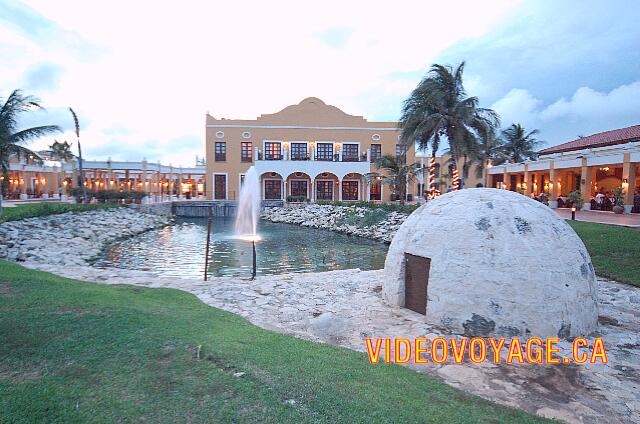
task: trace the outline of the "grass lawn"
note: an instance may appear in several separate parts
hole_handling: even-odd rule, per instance
[[[131,286],[108,286],[66,279],[47,273],[29,270],[5,261],[0,262],[0,422],[21,423],[147,422],[152,423],[197,422],[457,422],[461,423],[544,422],[539,418],[485,401],[450,387],[438,380],[395,365],[370,365],[364,354],[327,345],[314,343],[260,329],[237,316],[205,305],[193,295],[170,289],[148,289]]]
[[[587,247],[597,274],[609,278],[636,286],[640,286],[640,230],[632,228],[610,225],[568,220],[568,222],[581,238]]]
[[[3,208],[0,217],[0,223],[28,218],[57,214],[73,211],[74,212],[101,209],[109,209],[119,206],[116,204],[77,204],[55,203],[43,202],[41,203],[32,203],[22,204],[9,208]]]

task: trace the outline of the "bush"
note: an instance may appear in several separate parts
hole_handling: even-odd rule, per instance
[[[572,191],[569,195],[569,199],[572,204],[576,209],[577,210],[581,210],[584,204],[584,202],[582,194],[579,190],[574,190],[576,191]]]
[[[89,199],[94,198],[99,202],[106,203],[118,203],[121,201],[132,201],[136,202],[147,196],[147,192],[137,191],[102,190],[97,190],[95,191],[87,191],[87,195]],[[82,196],[82,188],[73,188],[71,192],[74,197],[79,198]]]
[[[624,197],[625,193],[622,187],[617,187],[613,189],[613,194],[615,198],[615,205],[618,206],[624,206]]]
[[[304,196],[292,196],[290,195],[286,197],[286,201],[289,202],[307,202],[310,200]]]
[[[47,202],[40,203],[22,204],[12,208],[3,208],[3,212],[0,215],[0,222],[13,221],[29,218],[58,214],[69,212],[81,212],[95,210],[105,210],[118,207],[118,205],[106,204],[70,204]]]
[[[410,214],[417,209],[421,205],[410,205],[392,204],[388,204],[384,203],[380,204],[368,201],[343,202],[335,201],[330,201],[318,200],[316,204],[325,205],[339,206],[352,207],[360,207],[374,209],[379,209],[384,210],[390,212],[394,211],[398,212],[402,212]]]
[[[352,225],[359,227],[368,227],[376,225],[387,219],[389,212],[380,208],[370,209],[362,213],[357,212],[355,209],[349,210],[344,218],[335,223],[339,225],[345,224]]]

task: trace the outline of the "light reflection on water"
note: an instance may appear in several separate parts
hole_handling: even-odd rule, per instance
[[[257,274],[276,274],[288,272],[309,272],[358,268],[365,270],[383,268],[388,247],[383,243],[337,233],[292,225],[260,221],[258,231],[262,238],[257,244]],[[164,276],[188,278],[203,276],[207,223],[206,219],[177,219],[174,225],[151,231],[113,245],[105,251],[95,265],[99,267],[110,267],[157,272]],[[234,219],[216,217],[213,221],[208,274],[213,276],[250,275],[252,263],[252,251],[250,242],[232,238]]]

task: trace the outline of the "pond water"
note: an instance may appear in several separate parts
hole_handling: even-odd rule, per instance
[[[276,274],[291,272],[317,272],[330,270],[359,268],[364,270],[383,269],[388,246],[383,243],[333,232],[287,224],[259,221],[258,232],[262,238],[257,244],[257,275]],[[163,276],[187,278],[201,278],[204,271],[207,219],[176,219],[176,223],[111,245],[93,265],[99,267],[110,267],[157,272]],[[252,243],[232,238],[235,221],[231,218],[216,218],[213,220],[208,275],[213,276],[250,276],[252,264]]]

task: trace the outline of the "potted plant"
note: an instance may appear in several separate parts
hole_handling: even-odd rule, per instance
[[[613,191],[614,196],[615,200],[615,204],[613,208],[613,212],[616,214],[623,214],[624,212],[624,192],[622,188],[623,187],[616,187]]]
[[[584,200],[582,195],[580,191],[578,190],[574,190],[576,191],[572,191],[569,195],[569,199],[571,203],[576,209],[577,210],[581,210],[584,204]]]

